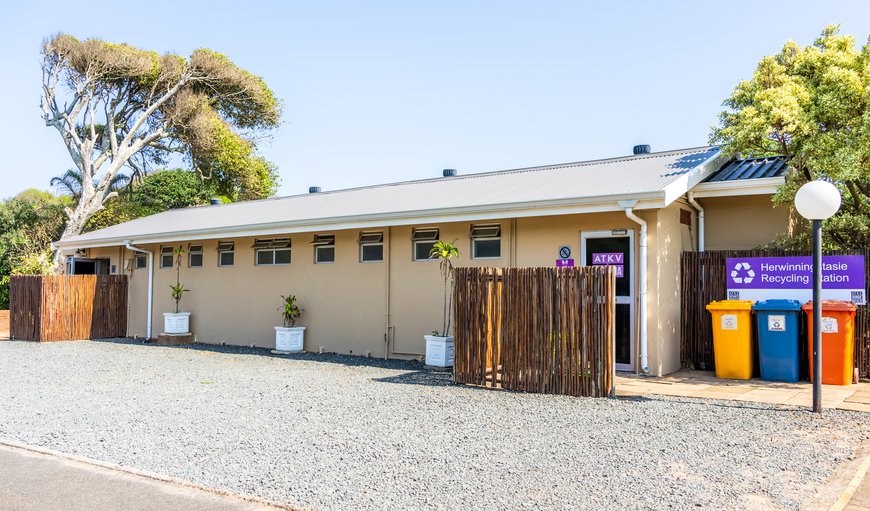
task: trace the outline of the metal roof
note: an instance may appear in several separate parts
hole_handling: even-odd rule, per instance
[[[443,221],[446,217],[454,221],[554,214],[556,206],[562,214],[568,212],[567,206],[587,205],[606,204],[597,211],[621,210],[615,200],[636,199],[649,201],[637,207],[663,207],[707,176],[718,164],[720,156],[718,147],[702,147],[674,151],[643,154],[617,158],[403,182],[285,197],[173,210],[134,220],[60,241],[55,245],[64,248],[74,247],[103,246],[123,240],[145,243],[185,239],[204,239],[224,236],[263,235],[267,233],[313,232],[317,230],[357,228]]]
[[[781,177],[785,175],[789,168],[786,157],[782,156],[773,156],[773,157],[738,159],[730,161],[709,177],[703,182],[716,182],[766,178]]]

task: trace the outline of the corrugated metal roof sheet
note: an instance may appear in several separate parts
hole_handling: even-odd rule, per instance
[[[320,223],[333,218],[362,218],[407,212],[422,215],[429,211],[441,211],[516,204],[536,204],[563,200],[568,201],[620,195],[638,195],[663,192],[666,186],[684,177],[720,152],[715,146],[646,154],[602,160],[403,182],[336,191],[175,210],[138,219],[64,240],[64,244],[93,242],[101,240],[131,239],[176,233],[207,232],[224,229],[228,232],[252,226],[276,227],[284,223]]]
[[[777,177],[784,176],[789,169],[786,158],[782,156],[774,156],[776,157],[754,158],[733,160],[725,164],[717,171],[703,182],[715,182]]]

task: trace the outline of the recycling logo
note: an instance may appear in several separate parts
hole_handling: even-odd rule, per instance
[[[755,273],[748,262],[737,262],[730,275],[733,281],[738,284],[748,284],[752,282],[755,276]]]

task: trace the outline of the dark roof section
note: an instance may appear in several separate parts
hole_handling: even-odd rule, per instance
[[[775,156],[771,157],[732,160],[724,165],[705,180],[704,182],[710,182],[733,181],[751,179],[779,177],[784,176],[789,169],[786,158],[782,156]]]

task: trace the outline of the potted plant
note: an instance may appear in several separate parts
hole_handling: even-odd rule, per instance
[[[440,269],[444,284],[444,301],[442,331],[433,331],[431,335],[425,335],[426,344],[425,365],[439,367],[449,367],[453,365],[454,359],[454,337],[449,335],[452,309],[453,268],[452,259],[458,257],[460,253],[454,242],[448,242],[437,240],[430,254],[430,258],[438,260]]]
[[[190,330],[189,325],[190,312],[179,312],[180,302],[184,294],[190,290],[185,288],[180,281],[180,270],[182,263],[182,259],[185,252],[181,245],[173,250],[176,264],[176,284],[170,284],[172,298],[175,302],[175,312],[164,313],[164,333],[169,334],[189,334]]]
[[[280,296],[283,301],[282,306],[278,309],[281,313],[283,320],[283,326],[274,326],[276,335],[275,348],[274,352],[283,353],[303,351],[304,347],[304,333],[305,327],[295,326],[296,322],[300,317],[304,311],[299,305],[295,295]]]

